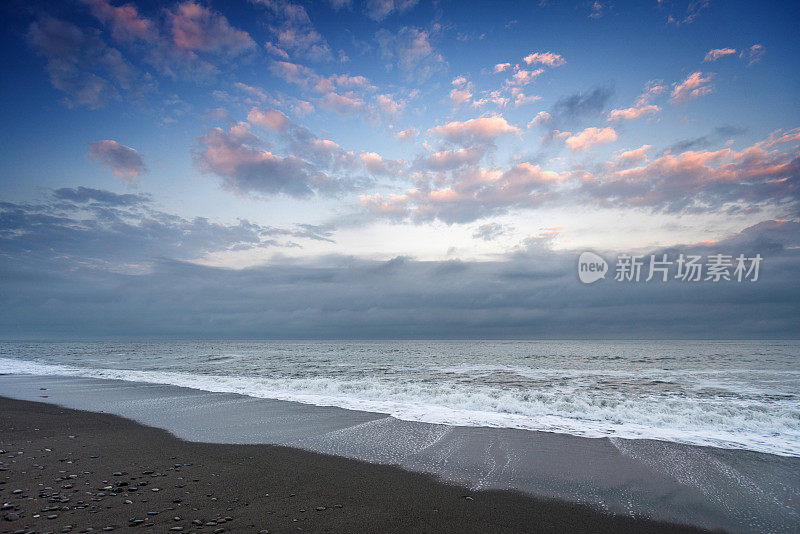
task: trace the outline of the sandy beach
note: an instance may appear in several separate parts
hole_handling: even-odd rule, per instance
[[[431,476],[407,472],[396,467],[377,465],[278,446],[205,444],[182,441],[166,432],[111,415],[71,410],[47,404],[0,398],[0,419],[2,458],[0,483],[3,505],[2,532],[85,532],[135,529],[152,532],[331,532],[335,531],[384,532],[696,532],[694,528],[603,514],[579,505],[534,499],[518,493],[495,491],[476,492],[438,482]]]

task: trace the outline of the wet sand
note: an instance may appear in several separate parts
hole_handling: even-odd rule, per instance
[[[522,494],[504,491],[472,491],[439,482],[429,475],[409,472],[393,466],[379,465],[280,446],[213,444],[182,441],[167,432],[112,415],[72,410],[48,404],[0,398],[0,493],[3,506],[0,532],[84,532],[134,529],[152,532],[336,532],[697,532],[693,528],[605,514],[580,505],[536,499]]]

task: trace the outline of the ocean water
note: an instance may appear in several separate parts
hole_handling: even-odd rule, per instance
[[[404,420],[455,425],[502,427],[563,433],[587,437],[643,438],[706,446],[750,450],[785,456],[800,456],[800,342],[794,341],[332,341],[153,341],[145,342],[0,342],[0,373],[81,376],[175,385],[213,391],[383,413]]]

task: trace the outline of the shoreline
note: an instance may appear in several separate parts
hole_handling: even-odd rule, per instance
[[[693,527],[605,514],[585,506],[535,498],[520,493],[494,490],[476,492],[435,480],[431,475],[410,472],[400,468],[273,445],[216,444],[182,441],[168,432],[113,415],[67,409],[49,404],[0,397],[0,423],[3,454],[0,490],[4,504],[1,532],[21,530],[82,532],[132,528],[148,531],[248,532],[347,531],[370,532],[701,532]]]
[[[797,523],[798,509],[793,497],[800,489],[800,460],[747,451],[707,448],[666,442],[576,437],[572,435],[486,427],[455,427],[402,421],[380,414],[242,396],[234,393],[216,393],[179,387],[102,379],[25,375],[0,375],[0,395],[90,412],[106,412],[161,430],[187,442],[289,447],[300,452],[365,462],[369,465],[391,466],[471,491],[510,490],[529,499],[558,501],[627,517],[647,517],[657,521],[742,532],[791,530]]]

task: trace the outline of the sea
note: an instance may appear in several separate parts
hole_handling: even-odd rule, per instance
[[[471,427],[497,427],[551,432],[586,437],[646,439],[728,449],[740,449],[790,457],[800,456],[800,341],[285,341],[160,341],[0,342],[0,373],[89,377],[181,386],[212,392],[220,392],[386,414],[400,420]]]

